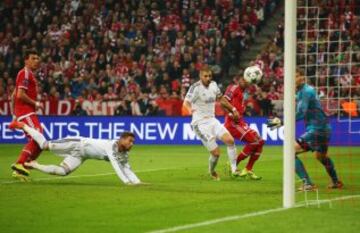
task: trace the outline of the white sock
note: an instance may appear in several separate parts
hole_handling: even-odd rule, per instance
[[[219,156],[216,156],[210,155],[209,160],[209,172],[212,173],[215,171],[215,168],[218,162]]]
[[[41,149],[44,149],[45,145],[46,147],[47,142],[46,138],[38,131],[36,129],[29,127],[31,126],[25,125],[24,124],[23,130],[31,136],[37,143]]]
[[[50,174],[56,175],[63,176],[67,175],[67,173],[64,167],[55,165],[42,165],[38,163],[33,163],[32,166],[34,168],[45,173]]]
[[[227,146],[227,152],[231,168],[231,171],[234,173],[236,171],[237,167],[236,163],[237,153],[236,146],[234,145],[229,145],[231,146]]]

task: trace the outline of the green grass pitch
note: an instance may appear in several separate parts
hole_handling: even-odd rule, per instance
[[[313,205],[285,210],[273,211],[282,206],[282,147],[265,146],[263,155],[255,166],[256,174],[263,176],[263,180],[257,181],[230,178],[226,171],[227,158],[225,148],[222,148],[222,155],[217,169],[223,179],[218,182],[210,180],[207,174],[208,152],[201,146],[135,146],[130,154],[130,164],[141,180],[151,184],[144,186],[126,186],[121,183],[107,162],[88,160],[77,170],[66,178],[59,178],[33,171],[31,175],[33,181],[28,183],[15,182],[11,177],[10,164],[14,162],[22,147],[21,145],[0,145],[0,231],[5,233],[16,232],[22,233],[63,232],[90,232],[147,232],[187,225],[181,232],[283,232],[357,232],[360,228],[360,147],[332,147],[329,152],[333,158],[339,174],[345,185],[344,190],[328,190],[326,187],[329,181],[324,169],[309,153],[301,156],[313,180],[319,186],[320,200],[333,200],[331,203],[325,202],[319,206]],[[62,159],[46,151],[38,160],[43,163],[59,163]],[[297,203],[304,203],[304,193],[296,193]],[[308,199],[315,199],[315,193],[308,193]],[[203,226],[194,225],[205,221]],[[353,194],[354,198],[345,199]],[[228,221],[224,221],[224,217],[229,217]],[[344,198],[344,200],[335,200],[337,198]],[[239,168],[244,166],[244,161]]]

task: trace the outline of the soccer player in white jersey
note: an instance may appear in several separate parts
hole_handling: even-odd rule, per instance
[[[190,87],[185,97],[183,106],[187,111],[192,113],[192,120],[191,124],[195,133],[201,140],[203,144],[210,153],[209,162],[209,172],[211,177],[215,180],[220,180],[219,176],[215,170],[220,154],[220,150],[218,144],[216,143],[216,139],[223,141],[227,146],[227,151],[231,167],[232,176],[237,176],[236,163],[236,158],[237,154],[234,139],[228,131],[215,117],[215,106],[216,100],[220,100],[221,105],[227,111],[232,114],[235,120],[239,119],[239,114],[237,111],[222,94],[215,81],[212,81],[212,71],[208,68],[203,68],[200,72],[200,80],[192,85]]]
[[[124,132],[118,140],[105,140],[80,137],[73,138],[69,137],[63,139],[47,141],[41,133],[22,122],[13,121],[8,127],[12,129],[21,129],[33,138],[42,150],[48,150],[53,152],[57,155],[65,159],[58,165],[43,165],[35,161],[28,162],[24,165],[33,168],[45,173],[54,175],[65,176],[69,174],[79,167],[85,160],[90,159],[105,160],[110,162],[117,175],[125,184],[132,185],[142,184],[139,179],[131,169],[128,160],[128,151],[130,151],[134,143],[134,134],[130,132]]]

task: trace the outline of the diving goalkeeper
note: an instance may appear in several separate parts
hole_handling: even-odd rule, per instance
[[[42,150],[49,150],[53,152],[57,155],[65,159],[58,165],[43,165],[35,161],[25,163],[26,166],[33,168],[45,173],[54,175],[65,176],[69,174],[79,167],[85,160],[90,159],[105,160],[110,162],[118,177],[126,184],[132,185],[141,184],[139,179],[131,169],[128,160],[128,151],[130,151],[134,143],[135,135],[130,132],[124,132],[118,140],[105,140],[80,137],[73,138],[69,137],[63,139],[47,141],[41,133],[25,124],[22,122],[13,121],[8,127],[12,129],[21,129],[33,138]]]
[[[327,188],[334,189],[339,189],[343,187],[343,183],[338,178],[336,170],[332,159],[328,157],[327,152],[331,134],[331,127],[328,118],[324,112],[315,89],[311,85],[306,84],[303,70],[297,69],[296,74],[296,86],[297,90],[296,97],[296,120],[298,121],[304,119],[306,131],[295,141],[295,167],[296,173],[304,183],[299,189],[299,191],[316,189],[316,188],[306,170],[303,163],[297,155],[309,151],[313,151],[318,161],[323,165],[331,179],[331,182]],[[273,128],[281,127],[281,120],[277,118],[269,120],[268,127]]]

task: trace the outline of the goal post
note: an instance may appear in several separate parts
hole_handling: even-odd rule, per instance
[[[284,61],[284,121],[284,136],[283,159],[283,208],[289,208],[294,207],[295,203],[295,151],[294,147],[295,137],[295,81],[296,59],[296,30],[297,8],[297,0],[292,0],[290,1],[285,1],[285,32]]]

